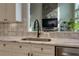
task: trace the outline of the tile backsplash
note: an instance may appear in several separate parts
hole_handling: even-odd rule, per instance
[[[0,23],[0,36],[21,36],[32,37],[36,37],[36,32],[27,32],[27,30],[25,29],[27,29],[24,23],[20,22],[22,23],[18,23],[16,22],[14,23]],[[41,33],[40,37],[51,38],[49,37],[54,38],[64,38],[75,39],[79,39],[79,33],[77,32],[41,32]]]
[[[7,23],[9,22],[5,23],[0,23],[0,36],[14,36],[19,35],[23,35],[24,31],[26,31],[23,23],[18,23],[20,22],[16,23],[18,22],[12,23]]]
[[[79,39],[79,33],[75,32],[42,32],[40,36],[40,37],[51,38],[62,38],[75,39]],[[30,32],[32,33],[28,32],[27,31],[26,36],[35,37],[36,37],[36,33]]]

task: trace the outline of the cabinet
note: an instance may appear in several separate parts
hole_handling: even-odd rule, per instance
[[[63,46],[65,47],[61,46],[56,46],[56,56],[79,56],[79,48],[77,47],[69,47],[65,46],[67,47]]]
[[[0,55],[11,56],[27,56],[30,48],[31,47],[27,44],[16,43],[10,42],[0,42]],[[28,50],[28,48],[29,48],[29,49]]]
[[[5,14],[6,13],[4,18],[8,20],[6,21],[12,22],[16,21],[16,4],[14,3],[7,3],[9,4],[5,4],[5,9],[6,7],[5,12],[6,10]]]
[[[19,20],[21,21],[21,18],[22,16],[21,16],[21,11],[23,11],[21,10],[21,4],[18,3],[16,4],[16,3],[0,3],[0,20],[1,22],[8,21],[8,22],[15,22]],[[18,5],[17,4],[18,4]],[[19,9],[19,10],[18,10]],[[18,12],[17,12],[18,11]]]
[[[42,45],[38,44],[40,45],[36,44],[32,44],[31,50],[32,54],[32,55],[37,56],[54,56],[55,54],[55,50],[54,46],[46,45]]]
[[[43,45],[37,44],[39,45],[35,44],[29,44],[25,43],[13,42],[0,42],[0,55],[11,56],[23,56],[21,55],[26,56],[54,56],[55,54],[54,49],[55,51],[54,46],[47,45]]]
[[[6,12],[5,8],[5,4],[3,3],[4,4],[0,3],[0,21],[3,21],[5,16],[5,10]]]

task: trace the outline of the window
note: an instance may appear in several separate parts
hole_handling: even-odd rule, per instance
[[[79,4],[77,2],[75,5],[75,32],[79,31]]]

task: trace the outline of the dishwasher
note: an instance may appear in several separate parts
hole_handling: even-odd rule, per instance
[[[66,47],[60,46],[56,46],[55,49],[55,56],[79,56],[79,48],[73,47]]]

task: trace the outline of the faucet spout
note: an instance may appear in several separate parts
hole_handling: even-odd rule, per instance
[[[39,21],[36,19],[34,22],[34,31],[36,27],[37,29],[37,36],[38,38],[40,34],[39,31],[40,27],[39,26]]]

